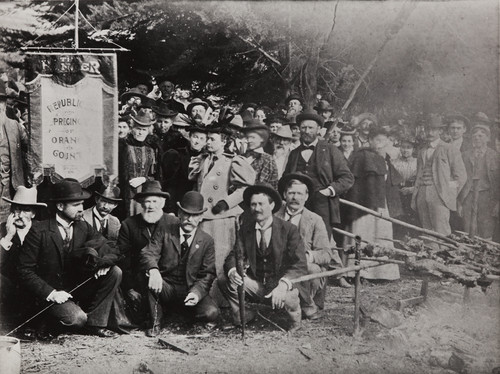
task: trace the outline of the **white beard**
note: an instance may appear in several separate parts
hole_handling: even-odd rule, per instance
[[[155,223],[159,221],[163,215],[163,211],[161,209],[160,211],[150,212],[142,212],[141,214],[144,221],[151,224]]]

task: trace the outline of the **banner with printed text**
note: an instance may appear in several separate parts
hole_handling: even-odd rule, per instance
[[[35,184],[41,183],[44,175],[50,175],[53,181],[63,178],[74,178],[85,186],[93,183],[95,176],[107,176],[113,178],[117,176],[118,164],[118,154],[116,125],[118,115],[117,111],[116,54],[64,53],[32,53],[27,56],[27,68],[28,88],[30,95],[30,140]]]

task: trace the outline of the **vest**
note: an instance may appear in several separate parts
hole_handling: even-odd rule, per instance
[[[271,282],[271,279],[274,279],[276,275],[275,272],[275,260],[273,254],[273,250],[272,237],[271,239],[265,253],[262,254],[258,244],[257,246],[256,259],[256,273],[255,275],[258,281],[262,283],[265,287],[266,284]]]
[[[165,277],[168,283],[176,285],[182,285],[187,286],[186,275],[187,262],[190,250],[187,250],[183,257],[179,256],[178,265],[169,273]]]
[[[473,173],[472,177],[473,181],[478,181],[473,184],[477,191],[485,191],[490,189],[490,185],[487,170],[486,158],[484,154],[480,159],[473,158]]]
[[[299,172],[308,175],[313,181],[314,190],[319,190],[320,182],[317,175],[316,170],[317,170],[316,165],[315,155],[313,150],[313,153],[310,158],[309,161],[305,161],[305,160],[302,156],[301,152],[299,152],[299,156],[298,158],[296,172]]]
[[[434,152],[430,158],[425,162],[422,175],[422,185],[426,186],[430,186],[434,185],[432,166],[434,158],[436,152],[434,150]]]

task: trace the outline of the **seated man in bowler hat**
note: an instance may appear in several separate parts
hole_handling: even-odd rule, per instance
[[[45,316],[49,316],[58,323],[59,327],[82,328],[85,333],[105,337],[115,335],[107,328],[111,306],[122,276],[121,269],[113,264],[119,260],[118,255],[113,255],[104,237],[83,219],[83,203],[91,194],[83,190],[77,180],[65,179],[54,185],[52,201],[55,205],[55,216],[32,227],[28,234],[20,251],[17,268],[21,285],[42,307],[54,302],[52,307],[45,312]],[[90,280],[72,293],[69,291],[90,278]],[[109,253],[101,258],[98,253]]]
[[[267,184],[248,187],[244,193],[244,204],[250,208],[252,219],[245,220],[240,229],[239,236],[234,248],[226,258],[224,266],[225,276],[220,286],[230,305],[234,324],[241,325],[237,287],[243,284],[243,280],[236,270],[236,251],[243,254],[247,268],[244,278],[244,288],[248,296],[261,302],[270,302],[274,310],[285,308],[292,322],[289,331],[295,331],[301,327],[301,313],[298,289],[292,285],[291,280],[300,276],[307,274],[307,265],[303,242],[296,226],[272,215],[281,208],[282,201],[277,191]],[[246,320],[250,321],[256,315],[249,309],[246,313]]]
[[[202,219],[202,214],[208,209],[204,207],[204,198],[199,192],[189,191],[183,197],[181,202],[177,202],[179,220],[166,232],[154,238],[146,247],[142,249],[140,258],[141,266],[148,276],[149,302],[151,321],[151,328],[145,333],[149,336],[155,336],[159,333],[163,312],[163,307],[174,304],[180,305],[184,314],[198,321],[207,322],[214,322],[219,314],[218,307],[208,293],[216,277],[214,239],[198,227]]]
[[[115,242],[118,238],[118,234],[121,226],[119,219],[110,213],[118,206],[118,204],[123,200],[119,198],[120,194],[120,189],[117,187],[107,187],[103,186],[100,190],[95,192],[95,206],[86,209],[83,213],[83,219],[91,225],[106,238]]]

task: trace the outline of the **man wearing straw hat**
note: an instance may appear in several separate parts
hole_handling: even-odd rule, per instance
[[[16,304],[10,302],[15,295],[17,288],[17,275],[15,267],[17,262],[19,251],[27,234],[30,230],[32,225],[32,221],[35,216],[37,208],[47,206],[46,203],[37,203],[37,191],[35,187],[29,189],[23,186],[19,186],[12,200],[3,196],[2,199],[11,204],[11,212],[6,221],[0,225],[0,272],[1,276],[0,281],[0,311],[8,309]]]
[[[110,186],[108,187],[103,186],[100,190],[95,192],[95,206],[86,209],[83,213],[83,219],[91,225],[106,238],[116,243],[121,225],[119,219],[110,213],[118,206],[118,204],[123,200],[119,198],[120,194],[120,188]]]
[[[32,227],[28,234],[20,251],[17,268],[21,285],[30,295],[34,296],[40,306],[54,304],[46,313],[60,327],[83,329],[84,333],[105,337],[109,337],[115,335],[107,329],[110,309],[122,276],[121,269],[114,265],[118,258],[109,247],[105,238],[83,219],[83,203],[91,194],[83,190],[77,180],[65,179],[54,185],[52,200],[56,212],[55,216]],[[68,292],[85,279],[87,283],[72,294]],[[107,253],[111,255],[100,257],[98,253]]]
[[[149,336],[154,336],[158,334],[163,313],[163,306],[180,306],[183,314],[197,321],[206,322],[214,322],[220,313],[217,306],[208,293],[216,277],[214,239],[199,228],[203,213],[208,209],[204,205],[204,198],[199,192],[189,191],[183,196],[181,201],[177,202],[179,219],[176,223],[170,226],[168,231],[156,237],[146,247],[141,250],[140,261],[142,269],[147,273],[148,295],[151,320],[151,328],[145,333]]]

